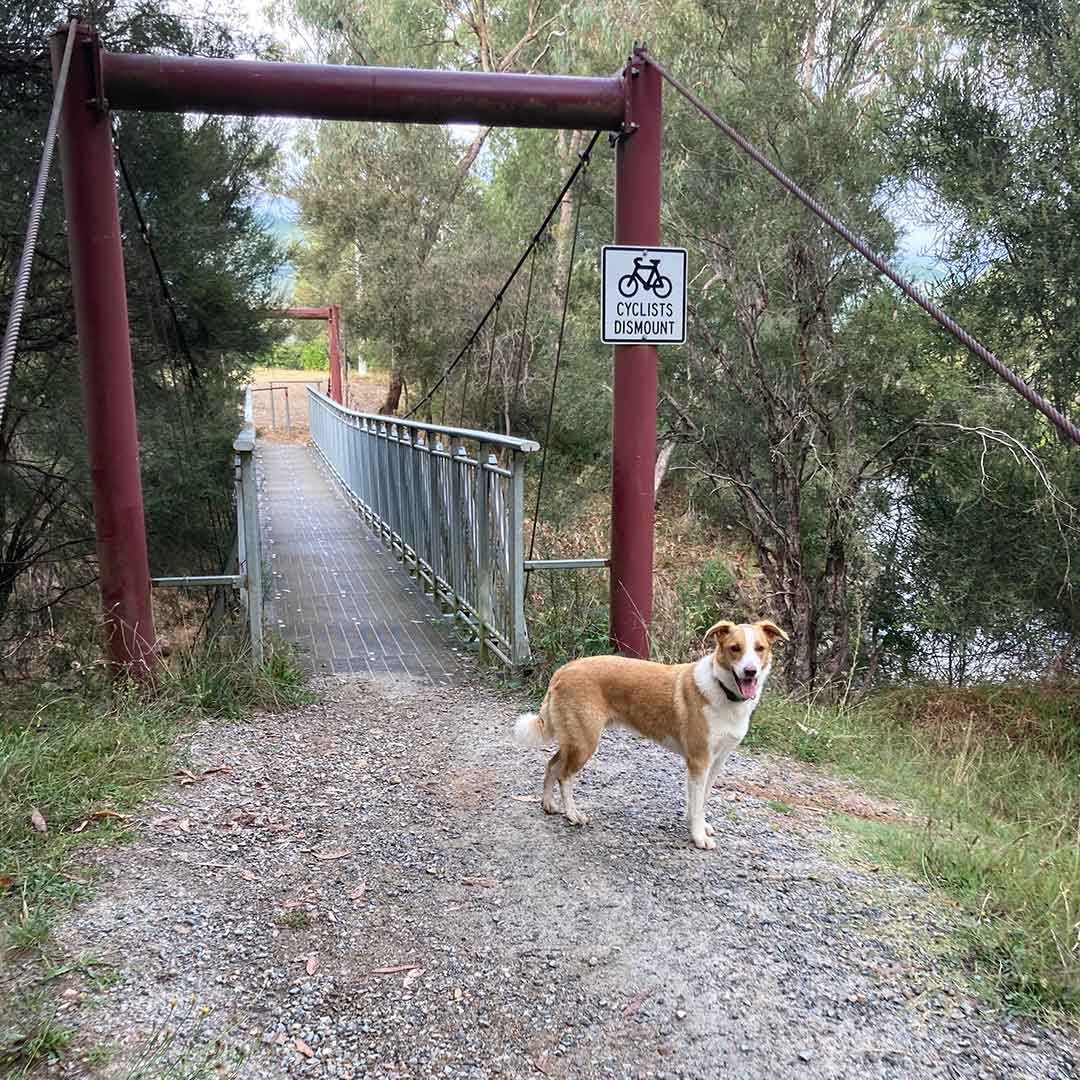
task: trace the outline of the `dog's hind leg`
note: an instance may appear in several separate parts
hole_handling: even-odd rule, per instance
[[[558,812],[554,800],[554,787],[562,766],[562,749],[560,748],[549,760],[545,772],[543,788],[542,807],[545,812],[550,814]]]
[[[563,812],[572,824],[581,825],[587,824],[588,818],[577,808],[573,793],[574,778],[595,751],[602,728],[598,727],[594,730],[582,724],[575,739],[566,741],[561,747],[562,760],[558,776],[563,806]]]

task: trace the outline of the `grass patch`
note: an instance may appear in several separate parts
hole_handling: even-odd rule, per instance
[[[272,709],[297,704],[306,699],[301,674],[287,649],[271,645],[264,665],[254,667],[245,651],[223,637],[174,655],[149,686],[110,681],[99,672],[72,672],[72,683],[46,682],[7,694],[0,722],[0,951],[41,954],[44,978],[51,970],[44,958],[55,913],[77,901],[93,883],[77,863],[86,845],[115,841],[129,833],[125,817],[173,775],[177,762],[176,739],[196,721],[207,719],[237,719],[256,709]],[[44,1051],[31,1039],[20,1037],[24,1046],[40,1057]]]
[[[1080,1011],[1080,688],[1031,685],[988,686],[959,691],[923,688],[877,694],[855,707],[833,709],[767,698],[751,725],[746,745],[773,749],[804,761],[833,765],[888,797],[904,799],[926,822],[921,826],[873,822],[851,822],[866,848],[880,859],[911,872],[957,899],[972,915],[964,943],[974,981],[1017,1012],[1033,1014]]]
[[[57,1021],[55,1006],[43,993],[15,997],[0,1024],[0,1064],[5,1076],[16,1077],[27,1075],[31,1070],[61,1058],[71,1043],[71,1032]]]

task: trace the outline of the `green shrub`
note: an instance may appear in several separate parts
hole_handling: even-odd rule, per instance
[[[267,366],[296,370],[326,371],[329,366],[328,348],[325,336],[320,336],[306,342],[288,341],[275,344],[266,360]]]

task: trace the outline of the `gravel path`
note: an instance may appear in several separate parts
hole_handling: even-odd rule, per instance
[[[59,929],[68,954],[92,954],[117,964],[115,984],[92,991],[73,982],[62,991],[63,1021],[77,1027],[80,1046],[114,1045],[111,1061],[73,1074],[109,1077],[595,1077],[1028,1077],[1044,1080],[1077,1076],[1077,1045],[1068,1034],[1007,1019],[963,995],[941,956],[952,917],[916,886],[836,855],[838,838],[828,830],[821,808],[861,803],[848,786],[812,778],[789,763],[737,755],[711,805],[720,849],[703,853],[690,846],[681,819],[681,765],[673,755],[609,731],[577,788],[593,823],[580,830],[538,808],[543,754],[516,747],[509,738],[518,703],[492,690],[327,678],[318,683],[319,703],[287,715],[200,731],[193,740],[191,780],[145,813],[136,842],[102,854],[102,886]],[[247,1052],[223,1072],[197,1072],[199,1060]]]

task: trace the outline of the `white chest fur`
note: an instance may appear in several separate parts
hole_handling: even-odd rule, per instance
[[[714,754],[727,752],[739,744],[746,735],[752,713],[758,702],[765,677],[759,679],[757,693],[754,698],[739,702],[730,701],[719,681],[712,654],[701,658],[695,665],[693,674],[696,685],[706,700],[704,714],[709,727],[711,748]]]

